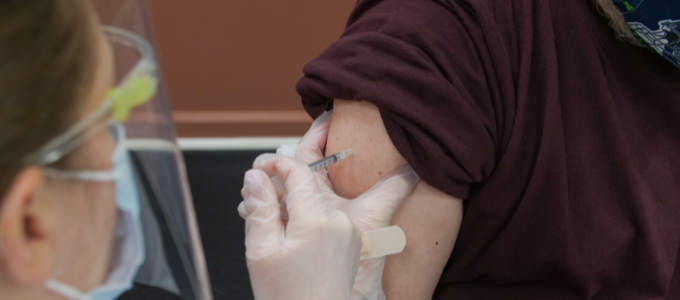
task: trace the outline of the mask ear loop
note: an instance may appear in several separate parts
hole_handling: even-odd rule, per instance
[[[63,259],[61,255],[57,254],[56,259],[55,267],[52,272],[53,276],[59,276],[63,274],[64,270],[64,268]]]
[[[90,299],[85,297],[87,295],[78,290],[70,286],[61,283],[55,280],[49,279],[45,284],[45,288],[51,291],[67,298],[75,300],[82,299]]]

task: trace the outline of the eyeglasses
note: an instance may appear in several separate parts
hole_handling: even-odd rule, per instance
[[[140,59],[115,88],[109,90],[99,108],[58,136],[49,141],[46,145],[27,157],[26,164],[46,165],[54,163],[81,145],[89,138],[101,130],[108,128],[109,122],[93,127],[96,122],[108,118],[110,122],[124,122],[128,118],[130,113],[133,109],[146,103],[156,94],[158,83],[157,67],[152,46],[148,41],[136,34],[122,29],[103,25],[103,31],[111,41],[119,43],[132,48],[139,53]]]

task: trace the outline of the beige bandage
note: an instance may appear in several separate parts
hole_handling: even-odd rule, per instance
[[[401,253],[405,247],[406,243],[406,238],[402,229],[397,226],[388,227],[362,233],[362,239],[361,260],[384,256],[392,254]]]

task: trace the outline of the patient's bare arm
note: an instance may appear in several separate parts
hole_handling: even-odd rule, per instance
[[[462,219],[462,200],[447,195],[421,181],[397,211],[391,223],[400,226],[405,232],[407,239],[407,246],[401,254],[387,256],[383,278],[383,286],[388,300],[408,299],[414,300],[431,298],[442,271],[451,253]],[[337,193],[345,198],[355,198],[367,190],[385,176],[407,163],[392,143],[384,127],[378,108],[367,101],[355,101],[335,100],[332,120],[325,154],[332,154],[349,148],[353,149],[354,154],[342,163],[328,167],[329,176]]]

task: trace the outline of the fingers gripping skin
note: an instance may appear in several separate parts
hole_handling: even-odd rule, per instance
[[[318,187],[311,171],[306,165],[282,156],[260,157],[254,165],[255,169],[248,172],[244,181],[244,200],[238,210],[246,220],[246,256],[253,291],[257,300],[278,299],[349,299],[360,256],[361,241],[359,232],[347,215],[333,208],[319,191]],[[280,177],[287,193],[286,199],[280,199],[270,177]],[[286,202],[290,219],[286,226],[281,218],[280,207],[282,201]]]
[[[362,232],[388,227],[394,213],[405,198],[419,181],[419,178],[410,166],[406,165],[398,169],[384,178],[363,194],[356,198],[351,200],[340,197],[335,194],[328,197],[334,207],[346,213],[351,217]]]

